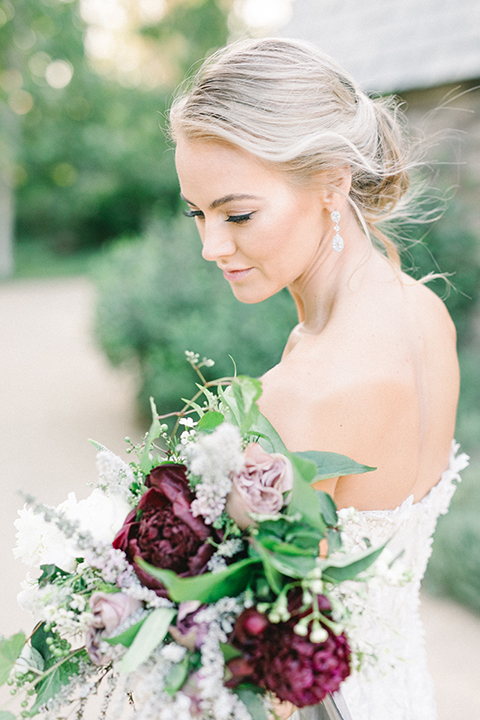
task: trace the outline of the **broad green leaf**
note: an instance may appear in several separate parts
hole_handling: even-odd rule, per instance
[[[16,720],[16,716],[14,715],[10,712],[2,710],[0,710],[0,720]]]
[[[343,455],[335,453],[316,451],[303,451],[305,452],[291,453],[296,456],[311,461],[315,464],[316,468],[315,482],[326,479],[355,474],[361,474],[377,469],[375,468],[361,464]]]
[[[64,685],[67,685],[72,677],[78,674],[79,670],[78,657],[67,660],[50,672],[36,687],[37,695],[35,703],[29,713],[33,715],[39,712],[41,706],[59,693]]]
[[[206,433],[210,433],[214,431],[218,426],[224,422],[224,416],[222,413],[215,411],[207,411],[202,417],[195,428],[199,431]]]
[[[327,525],[332,526],[336,526],[338,521],[337,511],[335,503],[330,495],[322,491],[317,490],[316,492],[320,507],[320,510],[325,521]]]
[[[341,549],[342,545],[341,533],[336,531],[329,528],[327,531],[328,550],[330,554],[335,552]]]
[[[130,647],[144,622],[145,622],[146,618],[144,618],[137,623],[133,625],[119,635],[109,638],[105,638],[105,641],[110,644],[113,645],[121,644],[126,647]]]
[[[316,551],[312,551],[312,547],[304,548],[298,546],[293,543],[288,543],[286,542],[280,543],[274,540],[275,539],[263,538],[261,542],[264,547],[273,552],[277,552],[285,555],[298,556],[306,556],[315,557],[318,553],[318,542],[315,549]]]
[[[274,593],[278,595],[281,591],[283,586],[282,570],[277,565],[274,561],[276,557],[268,551],[260,543],[253,541],[252,545],[254,549],[260,557],[263,564],[263,568],[268,584]]]
[[[244,375],[235,377],[232,383],[232,386],[234,394],[240,409],[247,415],[251,410],[256,402],[260,398],[262,391],[261,381]]]
[[[311,530],[306,530],[302,529],[296,530],[294,525],[292,531],[287,533],[285,537],[285,542],[306,550],[308,549],[318,556],[319,544],[324,535],[313,529]]]
[[[222,651],[224,658],[226,664],[231,660],[237,657],[242,657],[242,651],[227,643],[220,643],[220,648]]]
[[[292,515],[298,512],[302,515],[304,521],[316,529],[321,533],[324,534],[326,530],[326,525],[320,511],[320,507],[315,490],[310,486],[310,474],[315,472],[315,467],[313,463],[304,460],[292,455],[291,459],[294,472],[294,482],[291,499],[287,510],[288,514]]]
[[[312,556],[308,557],[302,556],[296,556],[286,555],[278,553],[274,553],[270,558],[271,564],[281,573],[291,578],[301,579],[315,567],[316,562],[316,558]]]
[[[255,422],[259,414],[258,406],[256,404],[256,400],[261,396],[261,385],[260,381],[246,376],[239,376],[234,379],[231,386],[237,405],[240,430],[243,435],[247,433]]]
[[[231,386],[227,387],[224,391],[220,385],[217,390],[217,391],[222,401],[225,411],[225,420],[237,426],[240,426],[240,416],[237,404]]]
[[[48,637],[53,637],[53,633],[51,631],[47,632],[45,630],[45,623],[41,622],[35,627],[31,637],[31,644],[42,656],[46,664],[49,664],[53,657],[49,646],[46,641]]]
[[[248,558],[232,564],[226,569],[217,573],[207,573],[193,577],[186,577],[182,578],[172,571],[153,567],[140,558],[136,558],[135,562],[150,575],[164,584],[168,591],[170,598],[177,603],[188,600],[198,600],[203,603],[213,603],[225,596],[234,597],[244,590],[248,585],[250,574],[255,564],[259,564],[259,558]]]
[[[262,699],[264,691],[254,686],[243,684],[233,689],[232,692],[238,696],[247,709],[253,720],[267,720],[267,717],[264,705]]]
[[[51,584],[58,580],[61,580],[67,577],[72,576],[72,573],[69,573],[61,569],[54,564],[45,564],[40,566],[42,573],[38,580],[39,587],[43,587],[49,584]]]
[[[183,659],[183,660],[173,666],[165,678],[165,689],[168,694],[173,695],[181,688],[187,678],[189,665],[189,658],[187,654]]]
[[[140,469],[145,475],[149,473],[153,467],[150,452],[154,442],[160,435],[162,431],[160,422],[158,418],[158,414],[153,397],[150,397],[150,403],[152,415],[152,422],[147,435],[145,446],[140,459]]]
[[[274,452],[288,455],[286,447],[275,429],[267,419],[260,412],[250,430],[251,433],[258,434],[258,442],[266,451],[271,453]]]
[[[177,611],[173,608],[157,608],[146,618],[127,652],[122,659],[120,666],[121,672],[130,673],[136,670],[142,663],[146,661],[157,646],[162,642],[166,635],[169,627]]]
[[[0,685],[6,682],[12,669],[22,650],[25,644],[26,640],[25,634],[22,631],[10,637],[0,639]]]
[[[333,562],[327,558],[326,562],[327,564],[322,573],[323,579],[330,582],[339,583],[344,581],[353,579],[361,572],[367,569],[376,560],[386,546],[384,545],[373,551],[368,551],[364,553],[352,562],[345,559],[344,561],[338,560]]]

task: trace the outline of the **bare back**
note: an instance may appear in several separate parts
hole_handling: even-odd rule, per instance
[[[320,332],[307,333],[299,326],[293,331],[280,363],[264,376],[261,409],[276,427],[288,448],[293,451],[312,449],[337,452],[377,468],[374,472],[324,481],[316,486],[333,495],[338,507],[353,506],[363,510],[396,508],[411,493],[417,502],[436,484],[447,465],[454,430],[459,388],[459,377],[454,326],[442,301],[424,285],[416,283],[406,275],[393,279],[383,260],[377,261],[372,271],[366,271],[365,278],[354,291],[345,294]]]

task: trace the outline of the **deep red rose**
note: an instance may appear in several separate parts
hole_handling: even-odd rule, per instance
[[[172,570],[181,576],[196,576],[206,571],[208,562],[214,551],[214,547],[206,541],[212,536],[218,543],[219,538],[214,529],[206,524],[199,518],[192,515],[191,506],[194,496],[190,489],[183,465],[166,464],[154,468],[146,479],[147,489],[136,508],[130,512],[113,542],[113,546],[124,551],[142,584],[156,591],[157,595],[166,596],[167,592],[164,586],[141,569],[134,561],[134,557],[140,557],[155,567]]]
[[[244,682],[251,682],[273,692],[280,700],[289,701],[297,707],[319,704],[327,694],[335,692],[350,673],[350,650],[344,633],[336,637],[330,630],[327,640],[321,643],[313,643],[306,637],[301,637],[294,632],[293,628],[305,613],[299,612],[302,591],[297,589],[290,594],[289,611],[294,614],[288,621],[274,624],[254,608],[244,610],[237,620],[229,642],[242,651],[242,656],[227,663],[233,677],[226,683],[230,688]],[[329,612],[330,604],[326,598],[319,596],[319,603],[323,612]]]

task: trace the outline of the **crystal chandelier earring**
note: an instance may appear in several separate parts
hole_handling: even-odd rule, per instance
[[[334,229],[335,231],[335,235],[332,241],[332,246],[333,250],[337,252],[341,252],[344,248],[344,243],[343,239],[339,233],[340,227],[339,229],[339,224],[341,217],[340,211],[333,211],[331,214],[331,218],[335,225]]]

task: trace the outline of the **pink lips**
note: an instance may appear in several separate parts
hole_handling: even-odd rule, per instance
[[[226,280],[231,282],[236,281],[242,280],[244,278],[250,273],[253,268],[249,268],[245,269],[233,270],[228,270],[224,269],[223,274]]]

